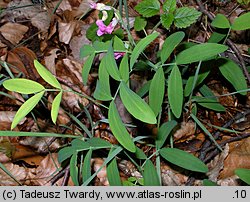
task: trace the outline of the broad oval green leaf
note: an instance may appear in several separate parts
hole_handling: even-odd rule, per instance
[[[82,72],[82,76],[83,84],[86,85],[87,85],[88,77],[89,73],[91,69],[92,65],[95,55],[95,53],[92,53],[87,59],[85,62],[84,66],[83,64]]]
[[[156,148],[159,149],[163,146],[167,138],[172,131],[175,127],[177,124],[178,123],[174,120],[173,120],[166,122],[161,125],[157,134],[157,138],[155,144],[156,142]]]
[[[230,24],[227,18],[222,14],[217,14],[213,21],[212,21],[211,25],[214,27],[225,29],[230,28],[231,25]]]
[[[136,147],[136,150],[135,155],[137,159],[147,159],[147,156],[145,154],[140,148]]]
[[[135,18],[134,27],[136,31],[140,31],[144,29],[145,28],[147,24],[147,20],[144,18],[140,16],[138,16]]]
[[[91,146],[90,146],[88,142],[78,139],[74,139],[71,143],[72,147],[76,150],[74,151],[82,151],[90,149]]]
[[[222,64],[219,67],[219,69],[222,74],[234,87],[237,91],[243,90],[247,89],[247,83],[244,75],[241,69],[236,63],[229,59],[223,58],[221,58],[218,62]],[[245,95],[248,93],[246,92],[242,92],[239,94]]]
[[[110,186],[120,186],[122,185],[119,172],[116,159],[115,157],[107,166],[107,175]]]
[[[11,126],[11,130],[16,127],[21,120],[34,108],[41,99],[44,93],[44,91],[40,92],[36,94],[27,100],[19,109],[15,115],[15,116],[12,122]]]
[[[174,14],[172,13],[164,13],[160,15],[160,19],[163,26],[167,29],[169,29],[173,23],[174,21]]]
[[[92,153],[92,149],[90,149],[87,153],[85,157],[84,156],[84,160],[82,170],[82,174],[83,182],[87,181],[91,176],[91,161]]]
[[[231,28],[234,30],[243,30],[250,29],[250,12],[248,12],[244,14],[235,19],[233,23]]]
[[[169,57],[170,55],[177,46],[183,39],[185,37],[185,33],[181,31],[177,32],[176,32],[168,37],[167,38],[164,42],[162,47],[161,54],[161,60],[162,64],[166,62],[166,61]]]
[[[149,105],[154,112],[155,114],[155,116],[157,116],[161,109],[164,97],[165,91],[165,79],[164,72],[162,67],[160,67],[155,74],[150,85],[149,94]]]
[[[13,78],[15,79],[10,79],[3,82],[3,85],[7,90],[16,92],[24,94],[29,94],[36,93],[42,91],[46,90],[45,89],[42,85],[34,81],[26,79],[20,78]]]
[[[250,185],[250,169],[239,168],[234,171],[237,176],[243,181],[249,185]]]
[[[129,89],[125,83],[125,82],[122,81],[120,85],[120,96],[123,103],[125,107],[128,111],[131,114],[137,119],[142,120],[140,121],[147,123],[154,124],[158,121],[156,121],[156,117],[154,113],[147,103],[138,95],[130,89]]]
[[[208,172],[208,167],[199,159],[191,154],[188,153],[182,150],[174,148],[164,148],[160,150],[160,155],[165,159],[170,162],[183,168],[188,170],[205,173]]]
[[[108,118],[111,130],[118,141],[123,147],[131,152],[135,152],[136,150],[136,149],[135,145],[130,136],[130,135],[122,122],[117,109],[113,100],[110,104],[108,114]]]
[[[227,50],[228,47],[224,45],[213,43],[204,43],[206,44],[201,44],[193,46],[179,53],[176,58],[176,64],[187,64],[200,61],[206,60],[219,54]]]
[[[153,41],[157,38],[159,34],[158,32],[155,32],[151,34],[139,41],[138,43],[133,50],[131,54],[130,63],[130,69],[132,69],[135,63],[139,56],[146,47]]]
[[[124,43],[119,37],[115,36],[114,37],[114,42],[113,43],[114,51],[125,51],[126,50],[125,47]]]
[[[163,11],[169,13],[173,13],[176,9],[176,0],[168,0],[164,2],[163,7]]]
[[[34,65],[37,71],[42,78],[48,83],[52,86],[56,88],[61,89],[61,85],[60,84],[53,74],[42,65],[41,63],[36,60],[34,60]]]
[[[55,124],[57,119],[60,105],[62,97],[62,90],[55,98],[52,103],[51,112],[51,117],[54,124]]]
[[[107,90],[103,88],[103,85],[101,85],[99,80],[97,80],[96,87],[94,93],[94,95],[93,95],[95,99],[104,101],[108,101],[112,99],[112,97],[109,93],[109,92],[104,90]]]
[[[147,160],[144,167],[143,177],[144,179],[144,185],[147,186],[158,186],[162,185],[160,183],[159,177],[157,173],[154,165],[151,160]]]
[[[140,13],[143,17],[151,17],[157,14],[158,13],[159,13],[160,8],[160,4],[158,0],[144,0],[142,1],[135,6],[135,10]]]
[[[73,154],[70,160],[70,175],[73,182],[75,186],[79,186],[78,173],[77,158],[77,152]]]
[[[200,17],[201,14],[202,13],[193,8],[185,7],[180,7],[182,8],[177,8],[174,13],[174,23],[176,27],[181,28],[185,28],[196,22],[199,17]]]
[[[107,53],[103,58],[102,60],[104,60],[104,66],[105,66],[107,71],[112,78],[118,81],[122,80],[121,79],[120,73],[117,66],[114,56],[114,52],[112,47],[112,43],[110,41],[110,45]]]
[[[179,118],[181,116],[183,103],[183,87],[181,74],[179,70],[178,66],[175,65],[170,74],[168,82],[168,97],[170,106],[172,111],[175,116],[175,117]]]

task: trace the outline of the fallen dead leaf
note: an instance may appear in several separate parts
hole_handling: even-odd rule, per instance
[[[72,37],[73,36],[76,29],[79,29],[79,25],[78,21],[69,21],[71,22],[66,23],[68,22],[59,22],[58,24],[59,40],[64,43],[67,44],[69,44]]]
[[[16,45],[21,41],[24,36],[24,35],[28,30],[29,28],[26,26],[18,23],[14,23],[8,22],[7,23],[0,27],[0,31],[5,38],[6,39],[12,43],[12,44]]]
[[[186,122],[182,122],[181,124],[181,128],[175,132],[173,136],[174,136],[175,141],[182,139],[182,138],[189,139],[193,137],[194,137],[195,131],[195,123],[190,121]]]
[[[107,175],[106,166],[105,166],[98,172],[97,177],[99,180],[99,184],[97,185],[102,186],[108,186],[109,184],[107,177]],[[100,158],[95,158],[91,159],[91,164],[92,162],[94,172],[98,171],[103,164],[104,162],[104,160]]]
[[[56,57],[57,59],[57,52],[61,49],[55,48],[53,48],[53,49],[49,51],[49,55],[44,57],[44,59],[45,65],[50,72],[54,75],[56,75],[55,62]]]

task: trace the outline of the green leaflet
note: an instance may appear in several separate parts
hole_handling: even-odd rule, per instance
[[[173,13],[176,9],[176,0],[168,0],[164,2],[163,7],[163,11],[166,12]]]
[[[3,85],[7,90],[16,92],[24,94],[31,94],[36,93],[42,91],[46,90],[45,89],[42,85],[34,81],[26,79],[20,78],[13,78],[15,79],[10,79],[3,82]]]
[[[85,62],[85,63],[82,70],[82,76],[83,84],[86,85],[87,85],[88,77],[89,73],[91,69],[92,65],[95,55],[95,53],[92,53],[87,59]]]
[[[174,14],[172,13],[162,13],[164,14],[160,15],[160,19],[163,26],[167,29],[169,29],[171,26],[174,20]]]
[[[129,69],[128,58],[128,54],[125,54],[122,59],[120,64],[119,69],[121,77],[126,84],[129,80]]]
[[[107,175],[110,186],[120,186],[122,185],[119,172],[116,159],[115,157],[107,166]]]
[[[173,120],[166,122],[161,125],[158,132],[157,137],[155,144],[156,144],[156,148],[159,149],[163,146],[167,138],[171,132],[175,127],[177,124],[178,123],[174,120]]]
[[[250,29],[250,12],[248,12],[244,14],[235,19],[233,23],[231,28],[234,30],[243,30]]]
[[[183,64],[187,64],[200,61],[206,60],[219,54],[227,50],[228,47],[224,45],[213,43],[207,43],[203,44],[195,45],[179,53],[176,58],[176,64],[178,65]]]
[[[204,179],[203,182],[203,186],[218,186],[216,183],[210,180],[206,179]]]
[[[236,63],[229,59],[224,58],[220,58],[219,60],[219,64],[221,64],[219,67],[219,69],[222,74],[233,86],[237,91],[243,90],[247,89],[247,83],[245,79],[245,77],[241,69]],[[244,95],[248,94],[246,93],[248,92],[242,92],[239,94]]]
[[[77,159],[77,152],[73,154],[70,160],[70,175],[73,182],[75,186],[79,186],[78,176],[78,172]]]
[[[134,27],[136,31],[140,31],[144,29],[145,28],[147,24],[147,20],[144,18],[140,16],[138,16],[135,18]]]
[[[170,74],[168,82],[168,97],[170,106],[172,111],[174,115],[178,118],[181,116],[183,103],[183,89],[181,73],[180,72],[178,66],[175,65]]]
[[[54,124],[56,123],[57,118],[59,110],[60,104],[62,97],[62,90],[55,98],[52,103],[51,113],[51,117]]]
[[[136,150],[135,155],[137,159],[147,159],[147,156],[145,154],[140,148],[136,147]]]
[[[115,51],[116,50],[125,51],[126,50],[123,42],[119,37],[115,36],[114,37],[114,41],[113,46]]]
[[[72,156],[76,151],[73,147],[65,147],[61,149],[60,149],[58,153],[58,162],[61,163],[65,160]]]
[[[169,57],[170,55],[173,51],[179,44],[183,39],[185,37],[185,33],[181,31],[177,32],[174,32],[176,33],[172,34],[164,41],[161,52],[161,61],[163,65]]]
[[[194,102],[198,102],[196,103],[204,107],[215,111],[219,111],[224,112],[225,110],[224,106],[220,104],[217,100],[209,98],[201,97],[193,97],[192,100]]]
[[[122,80],[121,79],[120,73],[117,66],[114,56],[114,52],[112,47],[112,43],[111,42],[107,53],[103,58],[102,60],[104,60],[104,66],[105,66],[107,71],[111,77],[118,81]]]
[[[212,23],[210,24],[214,27],[225,29],[231,28],[229,27],[231,26],[227,18],[222,14],[217,14]]]
[[[249,169],[239,168],[235,170],[235,174],[243,181],[249,185],[250,185],[250,171]]]
[[[116,107],[114,102],[113,100],[110,104],[108,114],[108,118],[111,130],[118,141],[123,147],[131,152],[135,152],[136,150],[135,144],[134,143],[127,130],[123,124]]]
[[[52,73],[48,70],[40,63],[36,60],[34,60],[34,65],[37,71],[42,78],[48,83],[52,86],[56,88],[61,89],[61,86],[57,79],[56,79]]]
[[[153,41],[157,38],[159,34],[158,32],[155,32],[151,34],[139,41],[138,43],[133,50],[131,54],[130,63],[130,69],[132,69],[135,63],[139,56],[146,47]]]
[[[157,173],[154,165],[151,160],[147,160],[145,165],[144,168],[143,176],[144,180],[144,185],[147,186],[160,186],[160,182],[159,177]]]
[[[44,91],[43,91],[41,92],[40,92],[36,94],[30,98],[20,107],[15,116],[12,122],[11,126],[11,130],[16,127],[21,120],[35,107],[42,97],[44,93]]]
[[[163,158],[172,163],[188,170],[205,173],[208,172],[208,167],[199,159],[191,154],[188,153],[179,149],[173,148],[164,148],[160,150],[160,154]]]
[[[104,59],[102,59],[99,66],[98,74],[99,80],[97,82],[96,88],[94,93],[94,97],[97,99],[105,101],[111,100],[112,98],[111,94],[110,87],[109,75],[105,66],[106,64]]]
[[[82,171],[82,175],[83,181],[84,183],[91,175],[91,161],[92,153],[92,149],[90,149],[87,153],[84,159]]]
[[[87,142],[90,146],[91,147],[93,148],[91,149],[100,149],[111,148],[112,146],[112,144],[107,141],[104,140],[100,138],[96,138],[94,137],[89,139],[88,138]]]
[[[157,14],[158,13],[159,13],[160,8],[160,4],[158,0],[144,0],[142,1],[138,4],[135,6],[135,10],[140,13],[143,17],[151,17]]]
[[[149,105],[154,112],[155,114],[155,116],[157,116],[161,109],[164,97],[165,91],[165,79],[164,72],[162,67],[160,67],[155,74],[150,85],[149,94]]]
[[[125,82],[122,81],[120,85],[120,96],[123,103],[126,108],[130,114],[132,114],[135,118],[140,120],[146,123],[154,124],[158,121],[156,121],[156,117],[153,111],[143,99],[130,89],[129,89],[125,83]]]
[[[174,23],[176,27],[181,28],[185,28],[196,22],[196,21],[200,16],[201,14],[202,13],[193,8],[186,7],[182,7],[177,9],[176,10],[174,14]]]
[[[92,54],[96,51],[95,50],[91,45],[83,45],[85,46],[81,47],[80,52],[80,58],[83,58]]]

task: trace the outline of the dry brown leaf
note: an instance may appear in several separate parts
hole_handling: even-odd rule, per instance
[[[21,183],[27,179],[28,173],[28,169],[26,169],[17,165],[15,165],[12,163],[7,163],[3,164],[7,170],[8,170],[17,181],[21,182]],[[1,169],[0,170],[0,186],[15,186],[20,185],[17,182],[8,175]]]
[[[79,25],[78,21],[73,21],[73,20],[67,23],[68,22],[59,22],[58,24],[59,40],[64,43],[67,44],[69,44],[71,39],[74,34],[75,30],[79,27]]]
[[[118,164],[118,166],[125,175],[129,177],[132,176],[138,178],[142,178],[142,177],[141,173],[140,173],[132,162],[125,160],[121,160]]]
[[[0,111],[0,123],[4,122],[11,123],[12,123],[13,120],[16,113],[15,111]],[[26,119],[25,117],[21,122],[19,122],[20,125],[23,124]]]
[[[232,176],[224,179],[222,179],[217,181],[216,183],[220,186],[239,186],[239,177],[235,175]]]
[[[187,139],[188,137],[188,139],[192,138],[193,135],[194,137],[195,131],[195,126],[194,122],[189,121],[187,122],[182,122],[181,124],[181,128],[174,133],[174,138],[175,140],[179,140],[183,138]]]
[[[229,146],[230,145],[226,144],[224,149],[222,153],[218,155],[208,164],[209,172],[207,172],[207,175],[210,180],[215,182],[215,180],[216,182],[219,175],[221,170],[223,169],[224,165],[224,161],[227,156],[228,156],[229,150]]]
[[[66,58],[64,60],[63,58],[63,63],[78,80],[78,81],[82,83],[82,73],[81,75],[82,69],[82,65],[76,61],[72,59]]]
[[[50,72],[54,75],[56,75],[55,62],[56,57],[57,59],[57,52],[61,49],[55,48],[53,48],[53,49],[49,51],[49,55],[44,57],[45,65]]]
[[[250,169],[250,137],[242,141],[238,144],[234,144],[235,146],[235,147],[224,161],[224,168],[220,174],[220,179],[223,179],[234,175],[234,170],[238,168],[243,168]]]
[[[0,26],[0,31],[5,38],[6,39],[12,43],[12,44],[17,45],[22,39],[24,35],[28,30],[29,28],[26,26],[21,24],[8,22],[1,27]]]
[[[107,175],[106,166],[105,166],[98,172],[97,177],[99,180],[100,185],[99,183],[99,185],[104,186],[108,186],[109,184],[107,177]],[[104,160],[100,158],[95,158],[91,159],[91,164],[92,162],[94,172],[98,171],[103,164],[104,162]]]

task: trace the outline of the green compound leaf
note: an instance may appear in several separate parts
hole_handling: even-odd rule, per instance
[[[163,146],[167,138],[171,132],[177,124],[178,123],[174,120],[172,120],[162,124],[158,132],[156,142],[155,141],[156,145],[156,148],[159,149]]]
[[[140,16],[138,16],[135,18],[134,27],[136,31],[140,31],[144,29],[145,28],[147,24],[147,20],[144,18]]]
[[[53,74],[42,65],[41,63],[36,60],[34,60],[34,65],[37,71],[42,78],[48,83],[52,86],[56,88],[61,89],[61,85],[60,84]]]
[[[231,25],[230,24],[227,18],[222,14],[217,14],[212,23],[210,24],[214,27],[225,29],[230,28]]]
[[[158,32],[154,32],[156,33],[153,33],[144,38],[138,42],[138,43],[135,47],[131,54],[130,63],[130,68],[132,69],[135,63],[139,56],[146,47],[153,41],[158,37],[159,33]]]
[[[70,160],[70,175],[73,182],[75,186],[79,186],[78,173],[77,158],[77,152],[75,152],[72,156]]]
[[[110,186],[120,186],[122,185],[119,172],[116,159],[114,158],[107,166],[107,175]]]
[[[250,170],[248,169],[239,168],[235,170],[235,174],[243,181],[249,185],[250,185]]]
[[[55,98],[52,103],[51,113],[51,117],[54,124],[55,124],[57,119],[60,105],[62,97],[62,90]]]
[[[183,103],[183,87],[181,74],[179,70],[178,66],[175,65],[170,74],[168,82],[168,97],[170,106],[172,111],[175,116],[175,117],[179,118],[181,116]]]
[[[201,14],[202,13],[193,8],[191,8],[187,7],[177,8],[174,14],[174,22],[176,27],[181,28],[185,28],[196,22],[199,17],[200,17]]]
[[[154,165],[151,160],[147,160],[145,165],[144,168],[143,176],[144,178],[144,185],[147,186],[160,186],[160,182],[159,177],[157,173]]]
[[[21,120],[34,108],[41,99],[44,93],[44,91],[40,92],[36,94],[30,98],[20,107],[15,116],[11,125],[11,130],[16,127]]]
[[[235,21],[233,23],[231,28],[234,30],[243,30],[250,29],[250,12],[248,12],[244,14],[235,19]]]
[[[161,22],[163,26],[167,29],[169,29],[171,26],[174,20],[174,14],[172,13],[163,13],[160,17]]]
[[[201,172],[204,173],[208,172],[208,167],[199,159],[191,154],[188,153],[179,149],[173,148],[164,148],[160,150],[160,155],[165,159],[170,162],[183,168],[189,170],[197,172]]]
[[[223,58],[221,58],[218,62],[222,64],[219,67],[219,69],[222,74],[233,86],[237,91],[243,90],[247,89],[247,83],[244,75],[241,69],[236,63],[229,59]],[[239,94],[245,95],[248,93],[246,92],[242,92]]]
[[[131,114],[137,119],[141,120],[143,122],[153,124],[157,123],[155,114],[146,102],[138,95],[130,89],[127,87],[126,83],[122,81],[120,85],[120,96],[123,103],[125,107],[128,111]]]
[[[113,100],[110,104],[108,114],[108,118],[111,130],[118,141],[123,147],[131,152],[135,152],[136,150],[136,149],[135,145],[130,136],[130,135],[122,122],[122,121],[119,114],[114,102]]]
[[[154,112],[155,114],[155,116],[157,116],[161,109],[164,97],[165,91],[165,79],[164,72],[162,67],[160,67],[155,74],[150,85],[149,94],[149,105]]]
[[[206,60],[219,54],[227,50],[228,47],[224,45],[213,43],[207,43],[203,44],[195,45],[179,53],[176,58],[176,64],[187,64],[200,61]]]
[[[177,32],[174,32],[176,33],[172,34],[168,37],[166,39],[163,44],[161,52],[161,61],[163,65],[169,57],[170,55],[183,39],[185,37],[185,33],[181,31]]]
[[[26,79],[20,78],[13,78],[15,79],[10,79],[3,82],[3,85],[7,90],[16,92],[24,94],[31,94],[36,93],[42,91],[46,90],[45,89],[42,85],[34,81]]]
[[[164,12],[173,13],[176,9],[176,0],[166,0],[163,5],[163,10]]]
[[[160,4],[158,0],[144,0],[140,2],[140,3],[135,6],[135,10],[140,13],[143,17],[151,17],[159,13],[160,8]]]
[[[82,72],[82,76],[83,84],[86,85],[87,85],[88,77],[89,73],[91,69],[92,65],[95,55],[95,53],[92,53],[87,59],[85,62],[85,64],[83,66]]]

